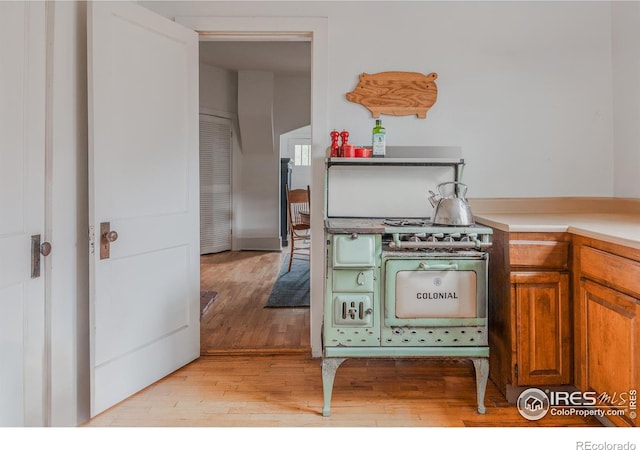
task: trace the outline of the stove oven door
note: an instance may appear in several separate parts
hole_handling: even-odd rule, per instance
[[[391,327],[460,326],[486,326],[487,308],[487,261],[485,256],[478,258],[416,258],[386,259],[384,266],[384,297],[385,311],[384,326]]]

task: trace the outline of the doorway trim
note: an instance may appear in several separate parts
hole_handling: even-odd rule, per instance
[[[310,338],[312,357],[322,357],[321,330],[322,326],[324,291],[323,225],[324,213],[324,164],[326,141],[329,132],[328,123],[327,93],[328,81],[328,19],[324,17],[175,17],[176,22],[197,32],[201,41],[217,40],[226,41],[311,41],[311,126],[312,148],[311,175],[311,226],[310,299]]]

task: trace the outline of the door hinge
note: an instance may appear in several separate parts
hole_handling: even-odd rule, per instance
[[[95,235],[94,230],[95,232],[95,228],[92,224],[91,226],[90,224],[88,232],[89,240],[89,249],[90,255],[94,255],[95,253]]]
[[[518,378],[518,364],[515,364],[514,369],[515,377],[517,381]]]

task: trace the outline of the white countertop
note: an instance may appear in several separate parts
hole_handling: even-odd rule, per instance
[[[593,238],[626,246],[640,249],[640,213],[591,213],[587,212],[575,213],[547,213],[543,212],[535,213],[502,213],[480,213],[475,216],[478,223],[496,228],[504,231],[515,232],[568,232],[578,235]]]
[[[575,197],[571,198],[495,198],[471,199],[470,203],[477,224],[488,226],[507,232],[567,232],[633,248],[640,249],[640,199]],[[351,221],[335,221],[331,225],[335,227],[351,228]],[[371,227],[379,231],[380,225],[372,224]],[[363,219],[367,224],[372,220]]]

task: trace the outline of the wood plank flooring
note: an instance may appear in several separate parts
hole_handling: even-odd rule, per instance
[[[106,411],[86,423],[86,427],[460,427],[600,427],[597,419],[572,416],[547,416],[535,423],[520,416],[515,405],[509,405],[493,384],[489,381],[485,402],[488,412],[483,415],[476,413],[475,377],[472,363],[464,360],[400,359],[351,359],[344,362],[336,372],[330,417],[322,417],[323,400],[320,359],[310,358],[308,309],[267,309],[263,308],[280,266],[281,253],[249,252],[228,252],[202,257],[202,289],[219,291],[218,297],[203,319],[202,354],[200,358]]]
[[[303,355],[204,356],[94,418],[85,425],[92,427],[333,427],[592,427],[601,425],[594,419],[583,419],[575,416],[557,417],[549,415],[534,423],[520,416],[515,406],[509,405],[493,384],[489,383],[486,398],[487,413],[483,415],[476,412],[475,382],[472,365],[469,361],[413,359],[391,360],[346,360],[338,371],[335,379],[330,418],[321,415],[323,400],[320,361]]]
[[[299,353],[310,354],[309,323],[309,308],[264,308],[286,253],[274,252],[244,251],[240,252],[227,252],[201,256],[201,289],[218,291],[218,297],[201,320],[201,355],[232,354],[284,354]]]

